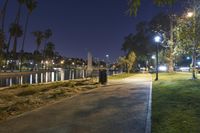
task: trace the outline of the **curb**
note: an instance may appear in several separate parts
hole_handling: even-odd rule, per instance
[[[152,109],[152,80],[150,84],[150,89],[148,101],[147,114],[146,125],[145,129],[145,133],[151,133],[151,123]]]

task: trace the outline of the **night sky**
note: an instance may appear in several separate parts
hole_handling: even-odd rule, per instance
[[[92,52],[93,56],[99,58],[104,59],[106,54],[109,54],[112,60],[123,54],[121,48],[123,41],[124,37],[130,33],[134,33],[135,29],[135,25],[139,22],[145,20],[149,20],[158,13],[162,11],[168,11],[168,7],[158,7],[152,4],[152,0],[142,0],[142,5],[138,13],[137,17],[131,17],[126,13],[127,9],[127,0],[39,0],[37,9],[33,13],[30,20],[28,31],[28,36],[26,42],[25,51],[33,51],[36,47],[33,36],[30,32],[38,30],[44,30],[48,28],[52,29],[53,33],[52,39],[49,39],[56,44],[56,50],[62,55],[68,57],[76,57],[85,58],[88,50]],[[12,0],[9,4],[8,13],[6,22],[10,25],[10,21],[14,20],[16,14],[17,8],[17,3]],[[21,23],[24,23],[25,19],[25,11],[23,11],[23,18],[21,19]],[[175,4],[176,11],[179,11],[181,7]]]

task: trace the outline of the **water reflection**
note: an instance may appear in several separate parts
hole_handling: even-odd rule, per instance
[[[74,69],[59,69],[58,71],[48,72],[41,72],[23,75],[18,76],[14,76],[0,77],[0,87],[4,87],[16,85],[31,84],[45,83],[59,81],[69,80],[85,78],[89,75],[88,74],[86,70]],[[108,75],[116,74],[116,72],[109,72]],[[98,71],[96,71],[95,75],[98,76]]]
[[[81,70],[69,69],[61,69],[58,71],[48,72],[44,72],[28,74],[24,75],[16,76],[12,76],[0,77],[0,87],[3,87],[16,85],[31,84],[46,83],[50,82],[61,81],[73,79],[77,79],[84,78],[86,74],[85,75],[85,71]]]

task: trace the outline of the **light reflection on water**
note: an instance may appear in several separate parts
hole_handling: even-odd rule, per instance
[[[59,81],[69,80],[85,78],[90,76],[87,72],[86,70],[74,69],[60,69],[59,71],[47,72],[41,72],[17,76],[12,76],[0,77],[0,87],[6,87],[15,85],[32,84],[45,83]],[[119,73],[119,71],[110,71],[109,70],[108,75],[111,75]],[[98,75],[98,71],[95,71],[94,75],[93,76],[97,77]]]
[[[0,77],[0,87],[4,87],[16,85],[31,84],[45,83],[58,81],[69,80],[76,79],[80,79],[86,76],[86,71],[84,70],[66,69],[62,69],[62,70],[50,72],[34,73],[25,75],[15,76],[8,76]]]

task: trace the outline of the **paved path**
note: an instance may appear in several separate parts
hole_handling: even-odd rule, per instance
[[[146,127],[148,128],[150,124],[147,117],[151,118],[148,114],[148,107],[151,82],[151,77],[147,74],[141,74],[139,75],[122,80],[113,82],[109,85],[89,92],[78,95],[74,97],[63,100],[55,104],[47,106],[41,109],[36,110],[25,114],[21,116],[0,124],[0,133],[145,133]]]

